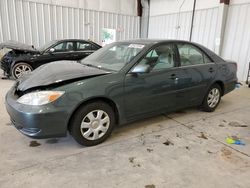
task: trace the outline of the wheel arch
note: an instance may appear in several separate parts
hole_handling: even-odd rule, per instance
[[[211,86],[215,84],[218,84],[220,86],[222,93],[221,95],[223,96],[225,91],[225,87],[224,83],[220,80],[218,80],[214,82]]]
[[[31,66],[33,69],[34,71],[34,68],[31,62],[24,60],[19,60],[17,61],[13,61],[11,65],[11,70],[16,64],[21,63],[25,63]]]
[[[13,75],[13,73],[15,66],[19,64],[20,62],[20,64],[23,63],[24,63],[30,66],[32,70],[31,71],[35,70],[34,69],[34,68],[31,64],[30,62],[26,61],[19,60],[17,61],[12,62],[10,69],[10,75],[15,79],[17,79],[17,77]]]
[[[95,98],[91,98],[86,100],[81,103],[75,108],[71,114],[67,124],[67,128],[69,131],[70,123],[76,111],[80,109],[83,106],[87,104],[99,101],[100,103],[100,101],[105,103],[109,105],[113,110],[115,115],[115,123],[118,124],[119,124],[120,119],[120,115],[117,105],[114,101],[109,98],[105,97],[93,97]]]

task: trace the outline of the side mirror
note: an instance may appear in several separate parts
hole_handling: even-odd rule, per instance
[[[55,49],[54,48],[50,48],[49,51],[49,53],[54,53],[55,51]]]
[[[142,65],[138,64],[140,65],[136,65],[132,70],[131,73],[136,73],[134,74],[141,73],[149,73],[150,71],[150,66],[146,64]]]

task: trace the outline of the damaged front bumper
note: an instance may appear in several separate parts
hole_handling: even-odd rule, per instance
[[[7,62],[6,62],[3,60],[1,60],[0,63],[0,67],[4,72],[4,76],[5,76],[9,77],[10,75],[10,67]]]
[[[14,94],[14,87],[6,94],[6,103],[5,103],[8,114],[10,115],[11,121],[18,130],[25,135],[30,137],[37,138],[46,138],[66,136],[67,132],[68,113],[62,109],[56,107],[52,104],[37,106],[24,105],[17,102],[18,96]]]

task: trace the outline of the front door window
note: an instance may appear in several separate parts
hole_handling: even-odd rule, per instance
[[[174,51],[171,44],[166,44],[157,47],[149,52],[148,51],[147,55],[138,63],[142,65],[145,64],[150,65],[151,71],[157,71],[171,68],[175,66],[174,59]]]
[[[56,49],[55,50],[55,52],[63,52],[74,51],[74,47],[73,42],[63,42],[59,44],[52,48]]]

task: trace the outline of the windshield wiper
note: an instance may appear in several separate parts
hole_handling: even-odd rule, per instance
[[[99,68],[100,67],[90,64],[83,64],[83,65],[91,67]]]
[[[108,69],[103,67],[90,64],[82,64],[89,67],[93,67],[99,69],[109,71],[113,71],[115,70]]]

